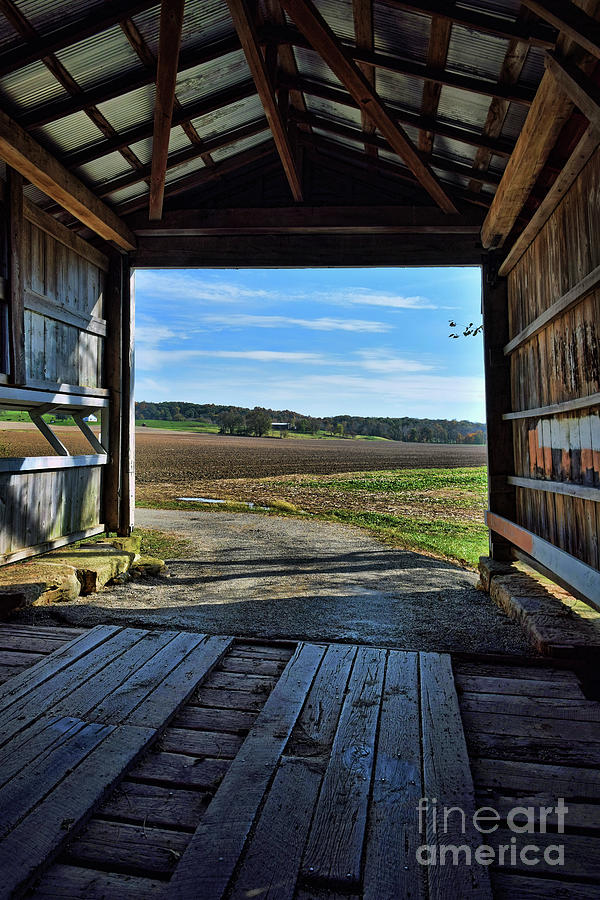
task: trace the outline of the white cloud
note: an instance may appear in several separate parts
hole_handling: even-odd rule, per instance
[[[278,293],[254,288],[246,288],[228,281],[214,281],[180,270],[173,273],[168,271],[145,270],[141,269],[136,272],[136,289],[148,296],[159,297],[168,302],[174,299],[178,301],[191,301],[203,304],[219,302],[224,303],[232,303],[253,299],[278,299]]]
[[[357,287],[338,291],[326,292],[319,294],[321,300],[346,305],[364,305],[384,307],[396,309],[439,309],[438,305],[433,303],[427,298],[419,296],[405,296],[400,294],[376,291],[367,288]]]
[[[296,327],[319,331],[343,331],[359,333],[382,333],[389,332],[393,326],[382,322],[357,319],[343,319],[327,317],[312,319],[297,318],[285,316],[268,316],[236,314],[226,316],[220,315],[208,315],[201,318],[202,322],[206,324],[214,324],[225,328],[229,327],[234,328],[256,327],[263,328],[283,328]]]
[[[416,360],[398,357],[383,349],[379,350],[362,350],[357,353],[359,358],[356,364],[361,368],[372,372],[391,375],[394,374],[412,372],[424,372],[433,370],[435,366]]]
[[[315,365],[324,365],[328,363],[328,359],[320,354],[308,352],[276,351],[259,349],[240,351],[193,349],[188,350],[178,349],[162,349],[142,345],[138,350],[136,356],[136,364],[141,371],[155,371],[165,366],[186,363],[208,358],[221,359],[244,360],[265,363],[277,363]]]

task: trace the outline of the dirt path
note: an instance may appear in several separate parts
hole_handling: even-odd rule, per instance
[[[453,565],[415,553],[389,549],[361,530],[334,524],[246,514],[191,512],[138,509],[137,524],[179,533],[192,541],[194,548],[186,559],[170,561],[171,578],[138,581],[72,602],[22,613],[24,620],[33,615],[38,620],[51,615],[73,624],[90,625],[105,621],[156,625],[246,636],[356,642],[409,649],[525,653],[532,652],[520,628],[505,617],[482,592],[475,590],[476,576]]]

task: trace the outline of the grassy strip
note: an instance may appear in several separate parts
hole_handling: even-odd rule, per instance
[[[150,528],[135,528],[133,534],[141,536],[141,554],[144,556],[156,557],[160,559],[171,559],[180,558],[186,556],[193,547],[193,542],[176,533],[170,532],[166,532]]]

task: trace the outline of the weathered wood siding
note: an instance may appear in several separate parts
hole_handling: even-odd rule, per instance
[[[15,385],[14,394],[19,400],[11,400],[11,383],[4,387],[4,404],[33,411],[38,397],[51,396],[57,410],[69,413],[71,404],[78,404],[81,409],[96,396],[106,401],[104,362],[107,328],[105,317],[108,263],[107,257],[26,201],[22,218],[22,240],[19,246],[22,276],[18,294],[24,337],[24,353],[8,378]],[[51,456],[27,461],[22,472],[19,461],[0,463],[0,564],[48,549],[48,545],[69,543],[86,533],[102,530],[104,502],[103,493],[103,470],[107,457],[90,446],[89,457],[70,458],[67,465],[57,465]],[[10,279],[10,267],[5,266],[4,279]],[[100,414],[108,417],[108,409],[104,406]]]
[[[44,545],[64,537],[95,529],[99,525],[102,466],[83,466],[66,469],[18,473],[0,473],[0,557],[9,562],[13,556],[27,549],[41,548],[45,549]]]
[[[104,311],[105,272],[35,224],[26,220],[24,229],[26,258],[29,262],[25,269],[25,338],[27,383],[69,384],[92,388],[103,385],[103,353],[104,335],[95,332],[105,331]]]
[[[589,275],[600,265],[600,151],[590,161],[530,247],[509,275],[509,324],[511,340],[587,276],[592,286],[534,335],[525,339],[511,354],[512,411],[534,410],[591,397],[600,391],[600,283]],[[600,505],[592,491],[582,491],[578,488],[597,489],[600,500],[600,406],[596,404],[557,413],[540,414],[514,419],[515,476],[540,481],[540,488],[549,482],[573,486],[582,496],[571,496],[551,490],[517,486],[517,523],[595,568],[600,568],[598,537],[600,529]]]

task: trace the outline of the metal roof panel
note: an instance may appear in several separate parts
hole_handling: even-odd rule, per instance
[[[429,42],[431,18],[424,15],[419,15],[399,9],[385,3],[374,3],[374,43],[376,51],[396,55],[400,55],[404,58],[424,63],[427,57]]]

